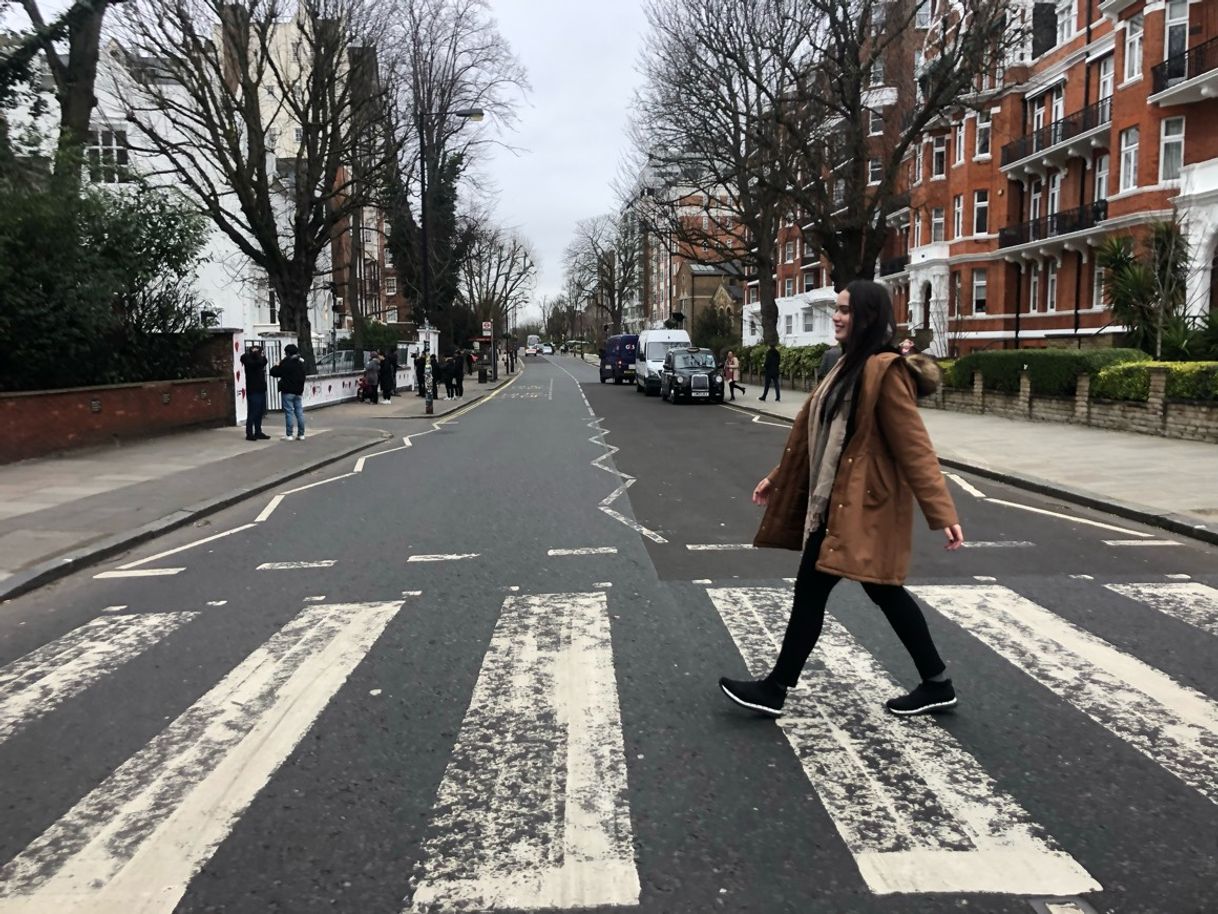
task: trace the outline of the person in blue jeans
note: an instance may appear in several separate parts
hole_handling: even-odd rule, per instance
[[[282,396],[285,420],[285,440],[305,440],[305,423],[303,405],[303,392],[306,379],[305,363],[295,344],[289,344],[284,349],[284,356],[279,364],[271,368],[270,374],[278,379],[278,388]],[[294,423],[297,431],[293,435]]]

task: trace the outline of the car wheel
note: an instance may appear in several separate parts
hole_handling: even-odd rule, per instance
[[[603,376],[601,376],[600,379],[600,383],[605,384],[607,379]]]
[[[623,383],[623,379],[619,377],[615,377],[614,380],[614,384],[616,385],[620,385]]]
[[[679,396],[677,392],[673,390],[670,396],[670,401],[672,405],[679,405]]]
[[[635,389],[636,387],[636,393],[644,393],[643,388],[636,378]]]

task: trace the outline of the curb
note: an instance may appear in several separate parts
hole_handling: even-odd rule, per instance
[[[1109,499],[1084,491],[1034,477],[1018,475],[962,460],[939,456],[941,465],[1039,494],[1049,496],[1210,544],[1218,545],[1218,529],[1212,529],[1197,518],[1157,511],[1148,507]],[[792,424],[792,418],[769,410],[749,406],[743,409]]]
[[[176,511],[133,530],[111,535],[88,546],[16,573],[0,583],[0,602],[22,595],[141,543],[184,526],[198,519],[218,512],[239,502],[382,443],[392,437],[386,435],[305,466],[296,468],[287,473],[265,478],[251,485]]]

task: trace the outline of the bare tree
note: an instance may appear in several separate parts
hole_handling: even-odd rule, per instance
[[[89,134],[91,114],[96,104],[95,90],[103,21],[109,8],[124,0],[78,0],[48,24],[36,0],[20,0],[34,30],[32,35],[5,62],[6,68],[23,69],[37,50],[43,54],[54,82],[56,96],[60,109],[58,152],[55,173],[64,188],[79,188],[83,157],[82,152]],[[67,39],[66,57],[61,43]]]
[[[459,289],[460,300],[475,313],[480,320],[493,322],[497,333],[507,332],[512,311],[528,301],[536,275],[536,267],[525,240],[518,235],[490,226],[483,226],[476,231],[463,264]]]
[[[122,61],[116,95],[124,104],[126,119],[138,128],[129,142],[163,162],[165,172],[193,197],[212,222],[264,273],[279,302],[281,328],[295,333],[310,370],[314,365],[308,305],[321,258],[343,226],[381,198],[386,178],[398,160],[399,135],[393,128],[393,99],[387,74],[373,43],[377,22],[376,4],[350,0],[130,0],[121,18],[119,45]]]
[[[641,252],[638,221],[631,213],[600,215],[577,223],[575,235],[564,253],[564,270],[569,288],[574,289],[579,299],[593,302],[610,325],[613,333],[621,332],[624,309],[638,289]]]
[[[789,192],[789,207],[799,214],[806,241],[829,262],[836,288],[858,277],[870,279],[890,232],[888,216],[908,204],[907,162],[928,129],[944,129],[968,109],[986,107],[1001,82],[1001,66],[1024,45],[1026,31],[1009,0],[806,0],[812,15],[802,21],[801,81],[791,103],[774,106],[786,129],[757,135],[766,147],[790,135],[810,138],[796,147],[801,155],[790,157],[784,141],[762,155],[776,166],[769,182]]]

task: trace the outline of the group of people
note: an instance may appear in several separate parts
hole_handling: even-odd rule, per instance
[[[278,364],[269,368],[269,375],[277,379],[285,416],[285,440],[305,440],[305,426],[303,395],[307,374],[304,360],[295,344],[290,344],[284,347],[284,356]],[[246,422],[246,441],[269,440],[270,436],[263,433],[262,422],[267,407],[268,361],[260,344],[255,343],[239,358],[244,371],[247,413]]]
[[[427,368],[430,361],[432,392],[433,399],[437,398],[438,386],[443,383],[445,390],[445,399],[464,398],[464,376],[473,370],[475,358],[472,352],[458,349],[445,357],[441,362],[434,353],[427,356],[419,352],[413,361],[417,384],[417,396],[423,397],[427,396]]]
[[[396,351],[378,350],[370,356],[365,366],[359,398],[362,400],[366,399],[374,405],[378,403],[378,390],[384,403],[389,404],[397,388],[397,373],[399,369]]]
[[[770,344],[764,358],[763,367],[764,389],[758,400],[765,401],[772,385],[776,402],[780,402],[780,354],[775,344]],[[731,400],[735,400],[736,390],[744,395],[745,389],[738,381],[740,377],[740,361],[733,351],[729,349],[724,360],[723,369],[724,380],[728,383]],[[836,344],[825,351],[818,368],[817,378],[825,378],[842,356],[841,344]],[[915,351],[915,342],[907,337],[899,344],[898,351],[900,355],[907,356]]]

